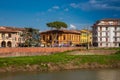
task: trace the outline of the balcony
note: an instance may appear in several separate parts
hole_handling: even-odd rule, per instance
[[[97,36],[100,38],[109,38],[109,36]]]
[[[120,41],[112,41],[115,43],[120,43]]]
[[[115,30],[112,32],[120,32],[120,30]]]
[[[103,41],[98,41],[98,43],[111,43],[108,41],[109,42]]]
[[[120,38],[120,36],[114,36],[114,38]]]
[[[98,30],[98,32],[109,32],[109,30]]]

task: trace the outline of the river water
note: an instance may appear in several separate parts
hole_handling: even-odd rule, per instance
[[[0,80],[120,80],[120,69],[103,69],[105,70],[101,69],[103,70],[81,70],[69,71],[53,72],[22,72],[6,73],[0,73]]]

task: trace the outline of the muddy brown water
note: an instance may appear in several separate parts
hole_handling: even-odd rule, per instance
[[[5,72],[7,73],[0,73],[0,80],[120,80],[120,69],[103,69],[99,70],[81,70],[69,71],[53,72],[17,72],[11,73],[9,72],[10,73]]]

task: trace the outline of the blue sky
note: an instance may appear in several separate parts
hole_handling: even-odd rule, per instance
[[[44,30],[48,30],[49,29],[46,25],[46,23],[56,21],[62,21],[68,24],[68,28],[72,27],[70,28],[82,29],[92,25],[96,22],[95,21],[105,18],[120,18],[120,0],[0,0],[0,26],[7,26],[24,27],[31,27],[39,29],[42,31]]]

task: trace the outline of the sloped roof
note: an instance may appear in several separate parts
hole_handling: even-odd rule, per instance
[[[47,30],[49,31],[44,31],[39,34],[47,33],[51,33],[51,32],[55,33],[60,32],[65,33],[69,33],[80,34],[80,31],[76,30]]]
[[[102,19],[101,21],[120,21],[120,18],[104,18],[106,19]]]
[[[93,32],[91,30],[83,29],[81,30],[79,31],[81,32]]]
[[[8,32],[6,33],[14,32],[14,33],[19,31],[23,31],[24,29],[23,28],[19,28],[11,27],[0,26],[0,32]]]

